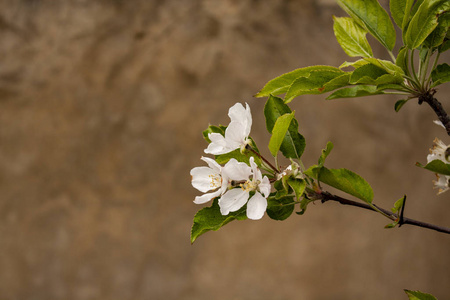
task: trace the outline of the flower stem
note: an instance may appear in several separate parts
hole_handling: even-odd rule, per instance
[[[266,159],[260,154],[256,151],[249,145],[247,143],[246,148],[252,152],[256,155],[265,163],[273,170],[277,173],[281,172]]]

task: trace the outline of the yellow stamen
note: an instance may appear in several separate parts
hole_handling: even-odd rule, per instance
[[[211,178],[210,187],[213,188],[217,188],[221,186],[222,184],[222,177],[219,175],[209,175],[210,180]]]

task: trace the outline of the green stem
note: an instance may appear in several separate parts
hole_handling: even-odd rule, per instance
[[[393,53],[391,53],[393,52],[389,50],[388,52],[394,64],[396,63],[396,59]]]
[[[436,68],[440,54],[440,53],[439,51],[436,55],[433,65],[431,69],[431,72]],[[427,81],[426,84],[427,89],[429,89],[431,84],[431,73],[430,76],[429,76]]]
[[[417,88],[420,90],[421,90],[419,82],[417,75],[415,71],[414,64],[414,50],[412,50],[411,53],[410,59],[411,69],[413,77],[413,81],[411,81],[415,86]]]
[[[384,92],[384,94],[388,94],[403,95],[409,95],[412,93],[408,92],[404,91],[406,92]]]
[[[426,79],[427,72],[428,70],[429,62],[431,54],[431,49],[429,49],[425,58],[425,61],[421,71],[420,77],[420,81],[421,83],[425,83]],[[424,88],[426,88],[426,86],[427,85],[423,84]]]

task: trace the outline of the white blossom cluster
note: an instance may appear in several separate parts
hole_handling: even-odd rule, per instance
[[[219,196],[218,202],[221,214],[225,215],[238,210],[247,204],[246,214],[249,219],[257,220],[262,218],[267,208],[267,198],[270,194],[271,186],[270,182],[267,176],[263,177],[261,172],[254,160],[254,156],[249,158],[250,166],[233,158],[228,161],[224,166],[219,165],[215,160],[207,157],[200,158],[208,164],[207,166],[193,168],[190,173],[192,178],[192,185],[197,189],[204,194],[195,198],[194,203],[199,204],[205,203]],[[226,128],[224,136],[219,133],[209,133],[208,136],[211,142],[203,152],[215,155],[225,154],[240,148],[241,153],[250,141],[249,136],[252,123],[252,117],[248,104],[244,107],[241,103],[237,103],[229,109],[230,124]],[[250,192],[254,192],[251,197]]]

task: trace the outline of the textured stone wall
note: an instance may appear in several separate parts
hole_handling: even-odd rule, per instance
[[[2,299],[308,299],[404,299],[403,288],[424,290],[444,299],[449,295],[450,240],[447,236],[417,228],[383,229],[387,221],[378,215],[331,203],[311,205],[305,216],[294,216],[282,223],[270,220],[234,222],[217,232],[204,234],[192,247],[188,240],[193,215],[201,207],[191,203],[197,192],[190,185],[189,169],[203,163],[199,160],[205,145],[200,132],[209,124],[228,123],[227,109],[237,101],[248,102],[254,115],[253,137],[263,149],[268,140],[262,115],[264,100],[251,98],[269,79],[295,68],[315,64],[338,65],[347,58],[333,37],[331,15],[344,15],[333,1],[245,0],[132,1],[108,0],[5,0],[0,3],[0,292]],[[354,100],[325,101],[323,96],[306,96],[291,103],[307,141],[305,164],[313,163],[328,140],[334,141],[335,148],[328,161],[329,167],[346,167],[359,173],[374,185],[376,203],[387,208],[406,192],[408,196],[407,216],[449,226],[450,194],[435,197],[431,181],[434,176],[413,166],[417,160],[423,162],[434,136],[445,138],[443,131],[430,122],[435,118],[429,108],[409,102],[398,114],[392,108],[397,97],[372,97]],[[436,94],[446,106],[450,89],[446,86]],[[372,39],[375,53],[384,54]]]

